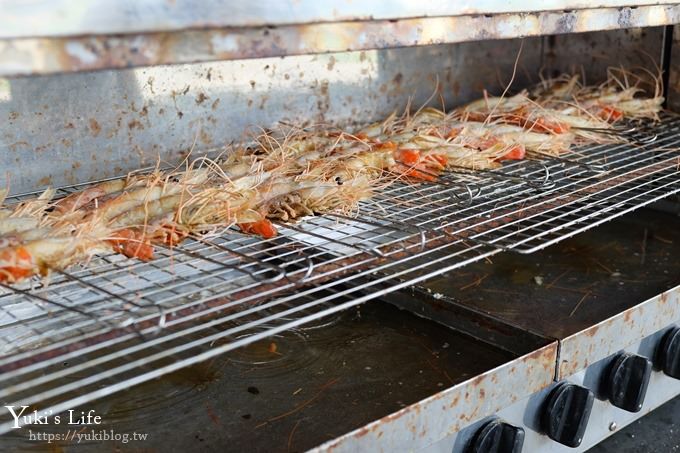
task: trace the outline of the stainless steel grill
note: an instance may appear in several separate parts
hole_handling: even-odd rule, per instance
[[[680,117],[665,113],[660,123],[636,123],[624,143],[582,147],[563,157],[513,163],[497,171],[448,173],[435,184],[396,184],[361,205],[355,216],[330,215],[311,218],[295,225],[280,224],[281,236],[265,241],[231,231],[161,250],[151,263],[142,263],[115,255],[97,257],[85,267],[53,274],[48,281],[35,280],[14,286],[3,285],[0,300],[0,397],[9,404],[41,404],[42,410],[60,412],[294,327],[320,320],[340,311],[505,250],[530,253],[667,196],[680,192]],[[11,429],[12,419],[4,417],[0,426],[2,432]],[[80,187],[61,188],[63,195]],[[15,197],[18,202],[29,194]]]

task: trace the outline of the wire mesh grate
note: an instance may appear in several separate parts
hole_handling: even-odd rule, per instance
[[[361,204],[355,216],[333,214],[310,218],[296,224],[279,224],[280,235],[269,240],[246,236],[231,230],[205,238],[193,238],[176,247],[160,249],[152,262],[142,263],[117,255],[99,256],[85,266],[54,273],[47,282],[38,279],[0,288],[0,397],[8,404],[39,406],[57,413],[283,331],[318,320],[350,307],[505,250],[530,253],[667,196],[680,192],[680,117],[667,114],[659,124],[639,124],[629,142],[580,148],[561,158],[516,162],[497,171],[480,173],[450,172],[434,184],[396,184]],[[10,430],[12,419],[1,418],[0,432]],[[62,195],[75,188],[64,188]]]

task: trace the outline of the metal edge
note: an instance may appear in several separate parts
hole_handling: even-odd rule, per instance
[[[407,446],[411,451],[424,448],[456,432],[475,421],[492,414],[548,386],[553,382],[554,370],[557,354],[557,342],[553,342],[537,350],[459,384],[317,447],[311,452],[402,451]]]
[[[432,293],[425,287],[416,285],[399,292],[395,292],[384,298],[386,302],[408,311],[415,315],[448,327],[471,336],[478,340],[516,355],[520,355],[544,346],[554,340],[516,326],[490,314],[456,302],[456,300],[443,294]]]
[[[560,345],[560,356],[557,368],[557,378],[560,379],[574,374],[594,363],[628,346],[667,326],[670,321],[680,318],[680,285],[669,290],[597,324],[561,340]]]
[[[21,38],[0,40],[0,76],[15,76],[84,71],[142,66],[267,57],[438,44],[556,34],[668,25],[680,22],[680,5],[675,5],[608,8],[585,10],[426,18],[356,22],[319,23],[304,25],[287,25],[279,27],[228,28],[122,35],[87,36],[68,38]]]
[[[667,70],[668,84],[666,92],[667,101],[666,102],[668,108],[674,111],[680,111],[680,27],[675,26],[672,31],[669,60]]]
[[[75,36],[95,34],[112,34],[175,31],[192,28],[272,26],[318,22],[330,22],[360,20],[380,20],[477,14],[493,14],[638,6],[674,3],[667,0],[530,0],[522,2],[515,1],[481,0],[414,2],[383,2],[379,0],[367,0],[360,2],[337,0],[322,2],[311,0],[286,1],[269,0],[247,3],[224,0],[204,0],[197,4],[189,0],[53,0],[25,2],[0,1],[0,38]]]
[[[680,394],[680,381],[672,378],[657,370],[652,372],[647,393],[641,411],[634,413],[612,406],[602,392],[603,375],[607,372],[611,358],[607,357],[591,365],[586,369],[566,378],[569,382],[585,386],[594,391],[595,397],[593,408],[583,440],[580,446],[576,448],[567,447],[551,440],[544,434],[541,424],[541,412],[545,399],[557,384],[552,385],[503,409],[493,416],[485,418],[472,424],[455,434],[429,447],[426,452],[463,452],[480,427],[491,418],[496,417],[515,426],[523,428],[525,432],[523,451],[531,452],[554,453],[580,452],[588,450],[603,440]],[[657,345],[667,329],[663,329],[625,348],[628,352],[653,358]]]

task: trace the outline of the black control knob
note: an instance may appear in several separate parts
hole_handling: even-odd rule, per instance
[[[587,426],[594,400],[594,395],[592,391],[584,387],[564,381],[553,389],[545,401],[542,413],[542,420],[543,429],[546,435],[557,442],[570,447],[577,447],[581,444]]]
[[[656,359],[658,367],[667,375],[676,379],[680,379],[680,327],[674,325],[663,337],[658,347],[656,354]]]
[[[466,453],[521,453],[525,434],[523,429],[509,424],[498,419],[493,419],[483,425],[477,432],[473,438]]]
[[[636,412],[641,411],[652,370],[652,364],[650,360],[645,357],[625,352],[621,352],[615,356],[609,368],[604,385],[605,394],[612,405],[630,412]]]

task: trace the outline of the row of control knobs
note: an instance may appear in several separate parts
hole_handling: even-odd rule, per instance
[[[542,406],[541,422],[544,433],[553,440],[569,447],[577,447],[581,444],[588,422],[594,399],[594,394],[590,389],[563,380],[555,386],[546,399]],[[602,387],[603,393],[612,405],[630,412],[639,412],[642,408],[652,370],[652,361],[645,357],[625,352],[621,352],[612,359],[603,377]],[[468,453],[518,453],[522,451],[524,436],[524,430],[496,418],[486,423],[477,431],[468,448]],[[663,337],[658,347],[654,360],[657,368],[670,377],[680,380],[680,327],[675,327],[670,329]]]

